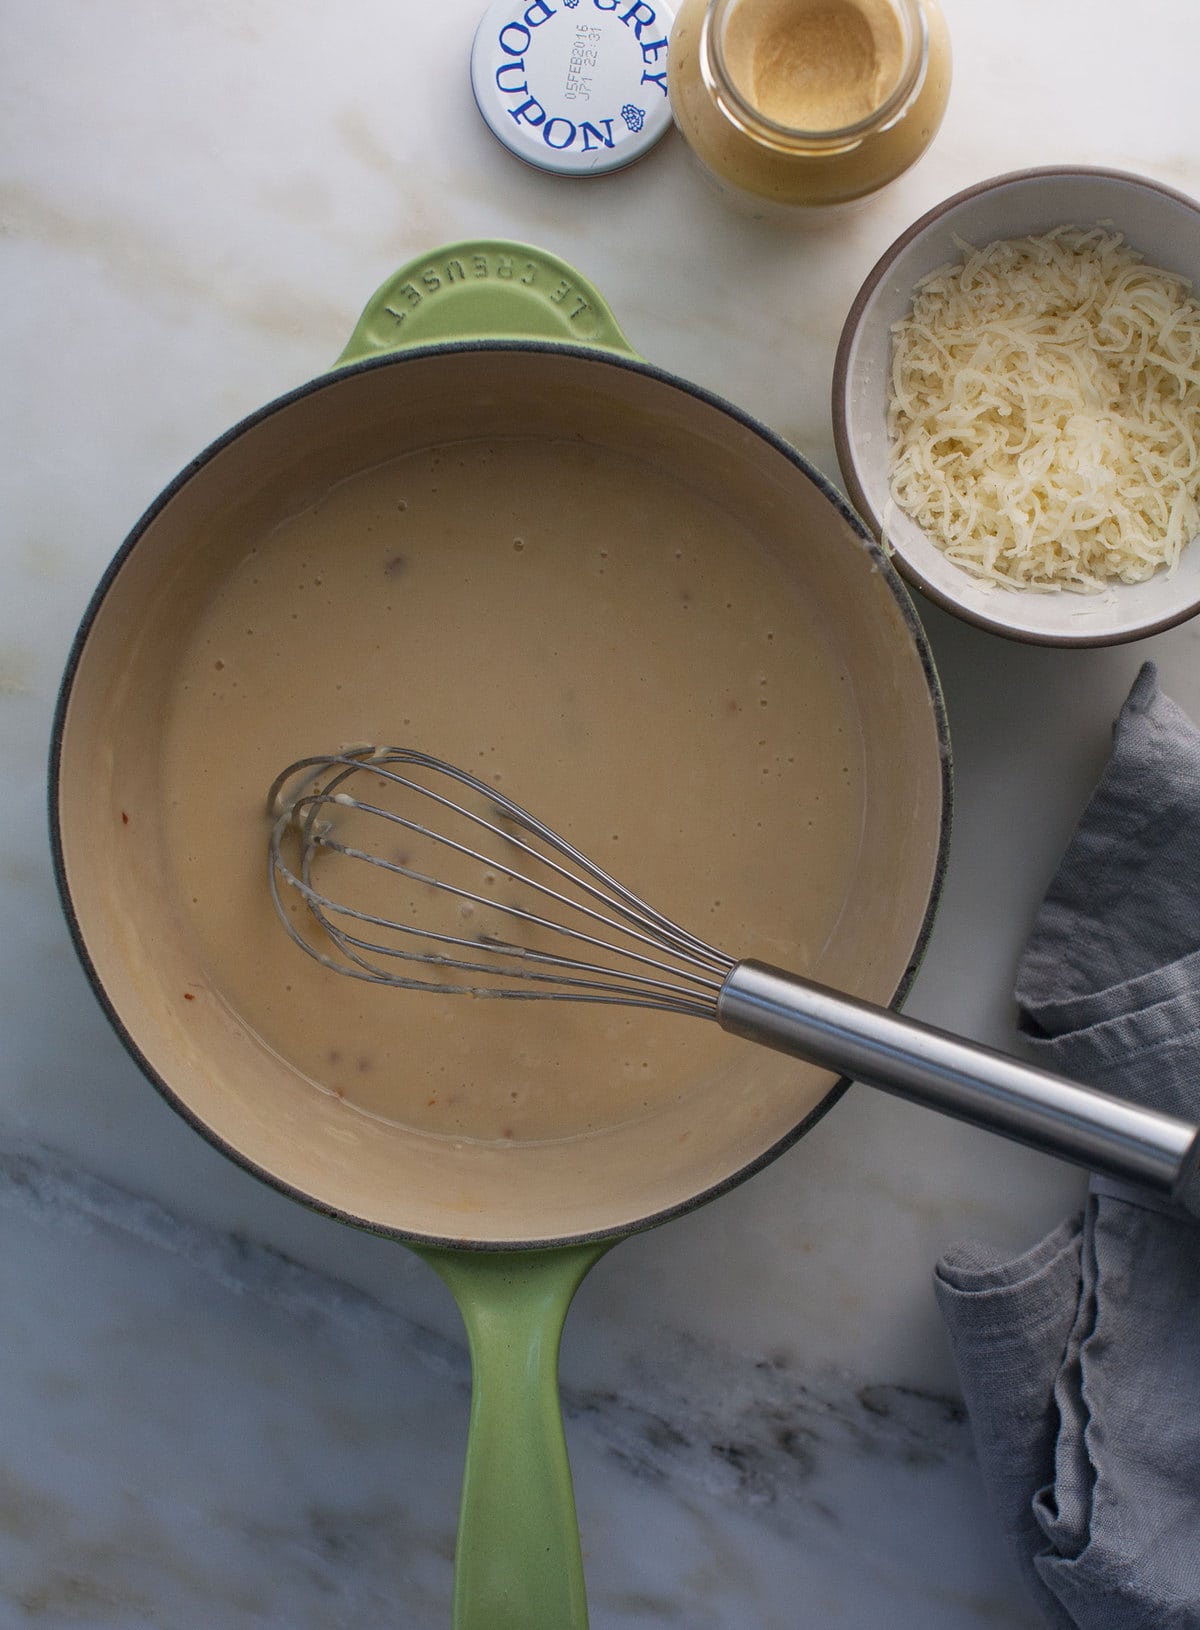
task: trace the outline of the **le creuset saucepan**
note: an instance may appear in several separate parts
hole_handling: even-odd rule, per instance
[[[845,1083],[826,1071],[719,1036],[692,1058],[673,1015],[648,1015],[646,1031],[617,1032],[595,1021],[585,1050],[540,1012],[496,1018],[495,1044],[465,1047],[453,1019],[433,1045],[453,1057],[459,1091],[485,1101],[493,1075],[520,1109],[520,1061],[563,1082],[539,1131],[497,1120],[487,1134],[441,1126],[438,1089],[400,1111],[356,1092],[372,1061],[355,1053],[356,1026],[383,1022],[331,975],[296,1007],[303,956],[269,919],[264,794],[285,762],[350,740],[416,737],[452,758],[504,739],[525,767],[512,785],[535,796],[542,771],[586,788],[581,819],[611,824],[624,806],[619,764],[650,786],[663,876],[626,878],[684,918],[722,911],[739,878],[704,875],[705,830],[733,839],[750,889],[756,831],[783,831],[793,862],[763,908],[815,977],[876,1003],[895,1002],[910,983],[938,891],[949,824],[949,749],[931,655],[907,592],[862,523],[800,454],[733,407],[635,356],[596,290],[555,256],[512,242],[454,244],[405,267],[374,296],[335,369],[250,416],[197,458],[148,510],[103,575],[70,654],[56,718],[51,768],[52,835],[70,930],[100,1002],[139,1066],[195,1129],[254,1174],[311,1207],[415,1247],[451,1286],[469,1333],[475,1385],[454,1580],[457,1630],[575,1630],[587,1623],[580,1550],[557,1394],[561,1324],[580,1279],[613,1241],[711,1200],[785,1150],[834,1102]],[[764,627],[693,639],[705,595],[733,620],[756,559],[784,585]],[[314,1011],[351,1041],[327,1048],[328,1075],[290,1045]],[[701,515],[728,531],[730,555],[686,576]],[[621,1114],[589,1105],[579,1085],[586,1051],[590,1069],[623,1095]],[[377,561],[352,620],[335,607],[330,587]],[[666,1088],[631,1086],[640,1056],[687,1066]],[[819,738],[829,768],[796,787],[794,757]],[[403,1011],[412,1050],[439,1018],[420,996],[419,1016]],[[546,587],[590,527],[569,593]],[[801,676],[786,733],[769,689]],[[428,717],[450,696],[450,742],[429,741]],[[640,847],[641,832],[601,826],[585,840]],[[752,777],[732,768],[734,734],[758,756]],[[644,586],[624,604],[610,592],[621,566]],[[487,568],[473,552],[477,535],[500,540]],[[255,604],[252,626],[235,628],[243,590]],[[262,1012],[242,1000],[247,980],[261,985]],[[204,926],[208,909],[227,926],[215,942]]]

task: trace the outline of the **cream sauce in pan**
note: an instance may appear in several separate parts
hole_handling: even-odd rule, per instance
[[[863,774],[851,687],[806,601],[803,574],[763,547],[730,513],[634,459],[574,442],[513,438],[410,454],[344,482],[261,537],[202,605],[170,699],[163,781],[169,851],[212,989],[315,1086],[354,1110],[455,1139],[534,1140],[565,1137],[640,1117],[735,1065],[740,1044],[702,1020],[589,1005],[491,1002],[375,988],[322,969],[289,942],[273,913],[267,889],[265,792],[277,771],[294,758],[366,741],[413,746],[463,765],[525,805],[657,907],[728,952],[816,970],[856,860],[862,824]]]

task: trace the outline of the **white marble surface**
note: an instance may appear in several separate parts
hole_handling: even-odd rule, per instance
[[[1193,73],[1200,26],[1183,0],[946,2],[957,59],[944,130],[922,164],[876,201],[823,230],[801,233],[731,215],[698,177],[674,134],[637,167],[601,181],[555,181],[503,153],[474,111],[465,69],[478,6],[306,0],[14,0],[5,10],[0,145],[0,309],[4,354],[0,705],[6,817],[0,861],[0,1270],[4,1283],[0,1329],[0,1626],[445,1627],[468,1384],[457,1315],[439,1281],[406,1250],[304,1212],[224,1161],[174,1117],[119,1049],[76,966],[54,892],[45,837],[44,764],[54,694],[76,621],[106,561],[143,508],[190,457],[239,416],[329,365],[372,289],[406,259],[463,236],[511,235],[562,254],[596,283],[642,354],[751,410],[836,478],[828,402],[833,346],[854,291],[882,248],[925,207],[983,176],[1034,162],[1110,163],[1200,194],[1200,118]],[[987,1512],[929,1284],[934,1259],[964,1233],[1024,1246],[1073,1206],[1081,1180],[1051,1161],[857,1089],[804,1142],[749,1184],[699,1214],[622,1244],[593,1271],[568,1321],[562,1378],[596,1629],[1034,1626]],[[1107,751],[1109,726],[1143,658],[1157,660],[1164,688],[1200,718],[1199,625],[1117,651],[1057,653],[1008,645],[928,610],[927,623],[945,686],[957,758],[958,812],[944,907],[909,1010],[1000,1045],[1012,1045],[1011,973],[1038,899]]]

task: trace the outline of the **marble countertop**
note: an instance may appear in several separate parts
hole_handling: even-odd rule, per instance
[[[920,165],[870,204],[816,230],[757,223],[729,210],[699,177],[675,132],[634,168],[581,182],[540,175],[503,152],[474,109],[466,71],[478,0],[419,7],[368,0],[176,0],[19,0],[6,14],[0,202],[4,411],[0,706],[7,816],[0,862],[0,1200],[3,1209],[0,1478],[0,1626],[446,1627],[468,1391],[461,1325],[442,1283],[406,1250],[302,1210],[225,1161],[171,1112],[120,1049],[78,968],[56,898],[45,837],[45,760],[54,696],[76,623],[104,566],[141,511],[192,456],[239,417],[330,365],[372,289],[407,259],[462,237],[516,237],[566,257],[601,289],[639,352],[754,413],[837,480],[828,398],[835,341],[854,292],[882,250],[921,211],[964,185],[1021,165],[1074,161],[1130,169],[1200,195],[1200,106],[1194,93],[1195,15],[1182,1],[945,2],[955,48],[955,86],[943,131]],[[790,1153],[716,1205],[620,1245],[590,1275],[569,1318],[562,1357],[564,1399],[595,1630],[1033,1627],[1036,1622],[989,1517],[930,1284],[933,1262],[963,1235],[1020,1249],[1077,1205],[1083,1179],[1050,1160],[858,1087]],[[922,606],[944,685],[957,763],[957,818],[942,911],[908,1010],[993,1044],[1014,1047],[1012,973],[1039,899],[1108,751],[1111,723],[1143,659],[1154,658],[1165,690],[1200,718],[1199,623],[1127,648],[1057,653],[1003,642]]]

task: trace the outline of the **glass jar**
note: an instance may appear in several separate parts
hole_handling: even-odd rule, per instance
[[[668,80],[673,114],[684,138],[708,172],[719,182],[755,200],[794,209],[835,205],[869,195],[901,174],[925,151],[940,125],[948,100],[951,72],[950,41],[938,0],[682,0],[670,38]]]

